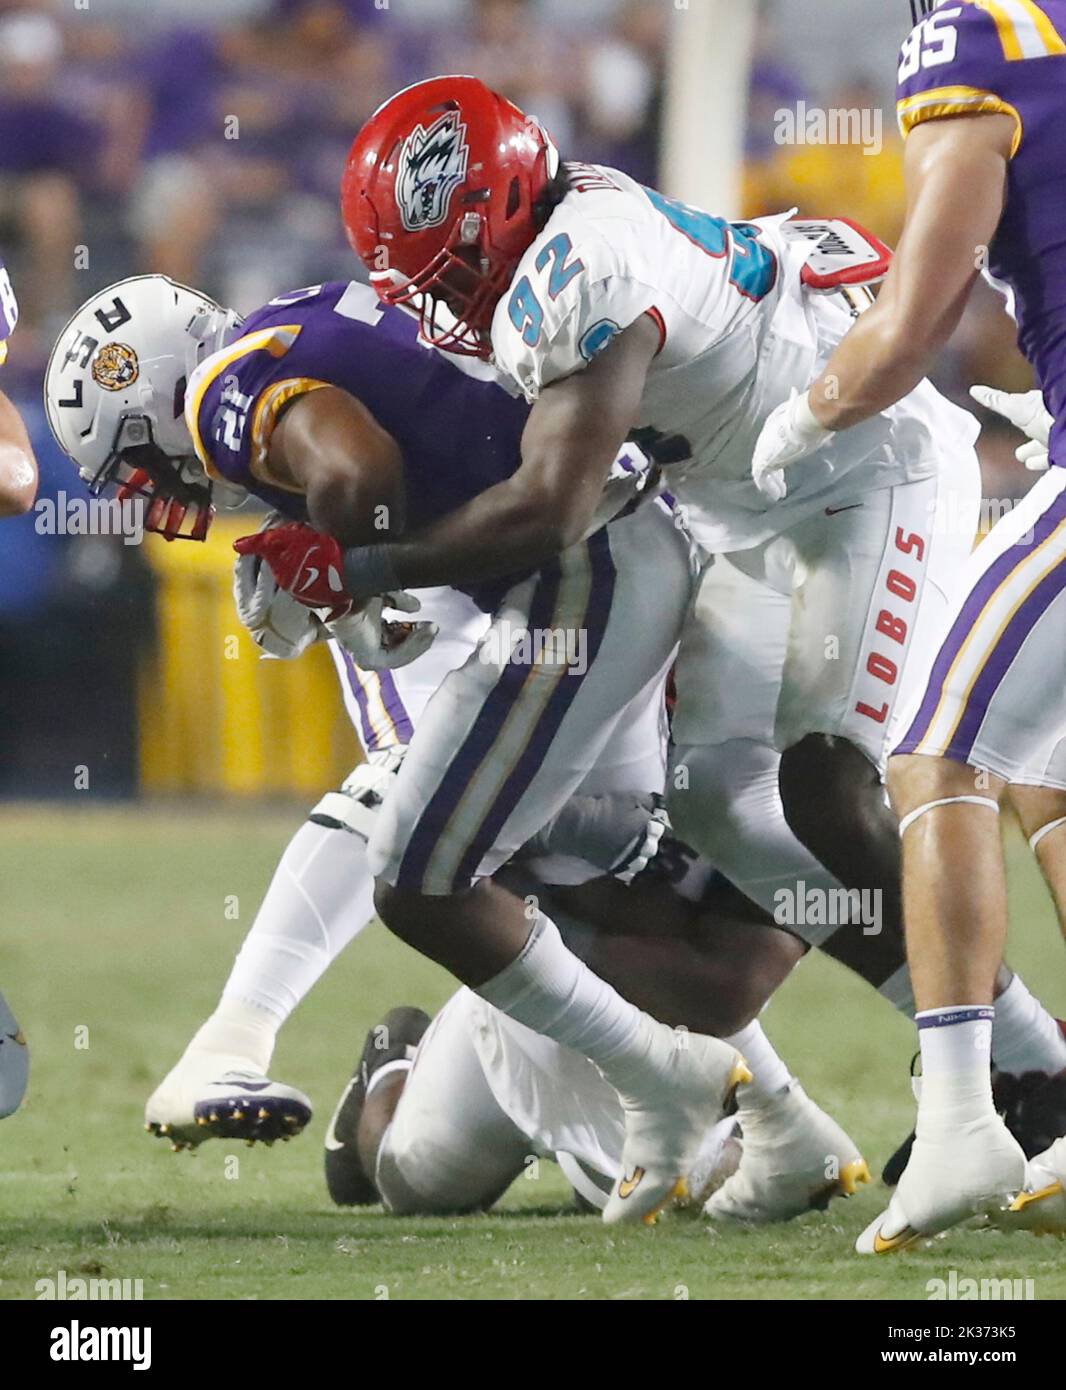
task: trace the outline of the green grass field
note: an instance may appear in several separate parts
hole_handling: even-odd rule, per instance
[[[354,1214],[330,1206],[321,1175],[321,1143],[330,1112],[369,1025],[395,1002],[419,1003],[431,1011],[450,993],[449,979],[374,926],[354,945],[296,1015],[280,1040],[273,1070],[312,1094],[318,1111],[303,1137],[269,1149],[209,1142],[193,1158],[142,1131],[143,1101],[211,1007],[281,850],[300,815],[188,807],[69,811],[12,806],[0,810],[0,983],[30,1037],[34,1067],[24,1109],[0,1125],[0,1297],[34,1298],[36,1280],[58,1275],[143,1280],[144,1298],[559,1299],[925,1299],[930,1278],[1032,1278],[1037,1299],[1066,1298],[1066,1260],[1061,1242],[985,1232],[958,1232],[892,1260],[859,1261],[851,1242],[884,1198],[880,1189],[775,1230],[723,1232],[676,1218],[651,1231],[608,1231],[594,1218],[572,1214],[566,1185],[551,1163],[533,1180],[519,1179],[493,1216],[458,1219],[390,1219],[378,1211]],[[812,1093],[848,1128],[877,1167],[910,1127],[913,1103],[907,1078],[913,1028],[840,969],[814,958],[801,965],[764,1018],[772,1038]],[[1021,847],[1013,850],[1013,961],[1058,1013],[1066,1013],[1063,948],[1041,885]],[[227,920],[225,899],[236,894],[241,920]]]

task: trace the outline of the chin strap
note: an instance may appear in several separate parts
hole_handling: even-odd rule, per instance
[[[998,814],[1000,809],[998,801],[992,798],[973,795],[961,795],[934,800],[920,806],[903,817],[899,824],[899,833],[901,837],[913,823],[926,813],[938,807],[951,804],[970,804],[988,807]]]

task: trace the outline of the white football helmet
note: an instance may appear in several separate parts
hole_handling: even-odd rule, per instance
[[[204,539],[213,516],[211,483],[196,456],[183,413],[187,382],[200,362],[223,346],[241,323],[240,317],[197,291],[158,274],[131,277],[115,283],[84,303],[60,334],[48,364],[43,395],[51,430],[95,495],[117,483],[119,498],[142,497],[146,500],[145,528],[171,538]]]

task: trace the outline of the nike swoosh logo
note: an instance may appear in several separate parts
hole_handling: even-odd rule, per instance
[[[639,1166],[634,1169],[632,1177],[624,1177],[619,1185],[618,1194],[620,1199],[625,1200],[635,1192],[644,1178],[646,1170]]]
[[[301,585],[300,591],[304,592],[317,582],[320,573],[318,569],[313,567],[309,567],[308,572],[308,577],[303,585]]]
[[[344,1143],[336,1139],[335,1128],[341,1111],[350,1093],[358,1078],[358,1074],[351,1077],[340,1098],[333,1114],[324,1142],[324,1146],[327,1150],[336,1151],[347,1147]]]
[[[861,508],[865,504],[857,503],[833,508],[829,507],[824,508],[826,517],[837,515],[836,514],[850,510]]]
[[[920,1233],[909,1226],[905,1226],[897,1235],[887,1239],[882,1236],[880,1230],[874,1234],[873,1249],[875,1254],[881,1254],[888,1253],[901,1248],[918,1238]]]

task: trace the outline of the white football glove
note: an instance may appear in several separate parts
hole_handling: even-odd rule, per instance
[[[798,392],[794,387],[789,399],[774,409],[765,422],[755,447],[752,463],[752,476],[758,490],[773,501],[781,501],[788,491],[782,470],[809,455],[828,441],[832,433],[820,424],[810,408],[808,392]]]
[[[238,616],[256,644],[268,655],[280,659],[293,659],[329,635],[316,613],[300,603],[278,585],[270,566],[256,555],[239,555],[235,563],[233,591]],[[284,519],[275,513],[268,517],[261,530],[283,523]]]
[[[358,667],[367,670],[395,669],[411,663],[427,651],[437,635],[438,625],[427,621],[412,623],[387,620],[383,615],[385,609],[394,609],[406,614],[417,613],[421,607],[419,599],[403,590],[368,600],[359,611],[326,624],[328,631],[350,654]]]
[[[970,387],[970,394],[978,403],[1002,416],[1028,436],[1028,441],[1015,451],[1017,459],[1030,471],[1046,471],[1049,467],[1049,440],[1054,417],[1047,411],[1041,390],[1022,393],[1011,393],[982,385]]]
[[[656,794],[653,799],[649,817],[643,828],[643,834],[638,836],[619,860],[610,870],[612,875],[628,885],[642,872],[657,855],[664,835],[672,828],[662,797]]]

